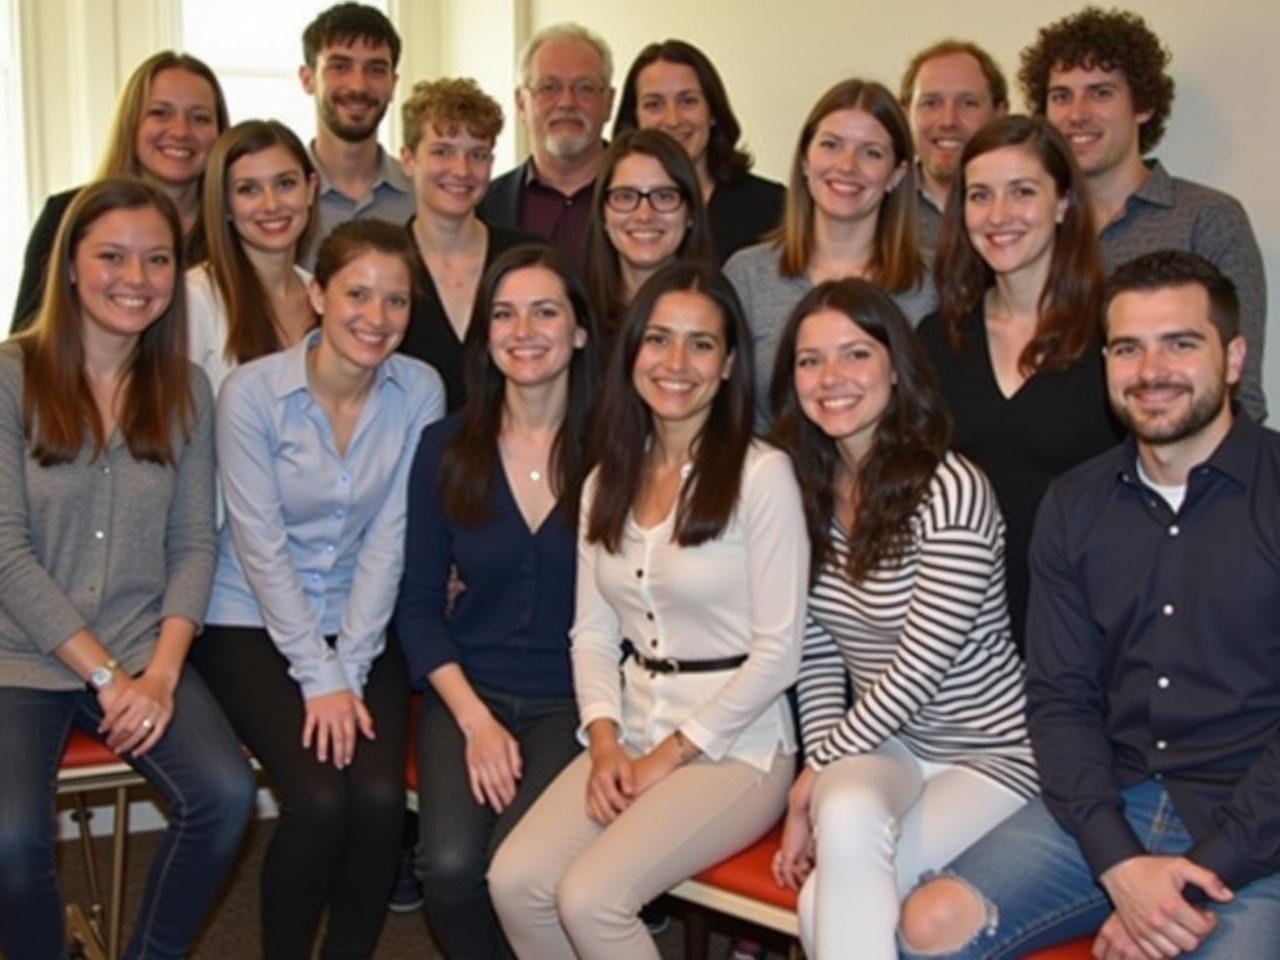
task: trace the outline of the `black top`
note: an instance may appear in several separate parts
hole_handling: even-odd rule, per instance
[[[1238,415],[1229,434],[1205,463],[1190,470],[1184,501],[1177,512],[1140,480],[1132,440],[1073,470],[1051,485],[1039,514],[1031,555],[1032,591],[1029,620],[1027,713],[1048,809],[1075,836],[1094,874],[1145,850],[1124,819],[1121,790],[1153,777],[1162,781],[1195,841],[1185,856],[1214,871],[1232,889],[1280,869],[1280,554],[1280,435]]]
[[[63,216],[82,187],[78,187],[49,196],[31,231],[25,252],[22,276],[19,283],[11,324],[11,332],[16,333],[30,325],[41,303],[46,270]],[[203,229],[197,229],[185,238],[182,265],[184,269],[203,261],[207,254]]]
[[[530,530],[516,503],[500,460],[492,477],[489,501],[492,519],[477,525],[461,526],[445,516],[438,493],[439,472],[444,449],[462,422],[456,415],[426,427],[417,447],[408,484],[405,566],[395,614],[396,631],[409,663],[411,682],[416,689],[427,688],[426,676],[445,663],[457,662],[472,683],[500,692],[531,697],[573,697],[568,634],[573,618],[577,542],[574,530],[565,522],[565,504],[558,503],[536,531]],[[466,586],[446,620],[446,585],[452,563]]]
[[[966,338],[959,352],[951,350],[937,314],[925,318],[916,331],[932,359],[954,423],[952,448],[977,464],[992,482],[1007,526],[1006,575],[1014,641],[1019,651],[1024,650],[1029,579],[1026,560],[1037,507],[1049,483],[1061,473],[1115,445],[1124,435],[1109,411],[1100,346],[1090,346],[1078,363],[1066,369],[1033,374],[1011,398],[1003,396],[991,365],[984,315],[980,309],[966,325]]]
[[[449,319],[414,234],[413,227],[416,217],[412,217],[405,226],[418,255],[415,259],[415,284],[410,322],[399,351],[430,364],[440,375],[446,388],[446,409],[449,414],[461,408],[466,396],[462,341],[458,337]],[[537,236],[486,222],[488,241],[484,262],[485,272],[504,251],[522,244],[546,242]]]
[[[785,190],[782,185],[749,173],[730,181],[717,181],[708,205],[708,216],[718,263],[722,265],[737,250],[760,242],[764,235],[778,226],[782,217],[785,199]]]

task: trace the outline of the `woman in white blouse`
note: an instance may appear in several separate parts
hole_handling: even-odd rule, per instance
[[[931,369],[902,312],[882,289],[862,279],[821,283],[800,301],[783,331],[773,378],[774,439],[791,454],[803,492],[813,571],[798,697],[806,763],[791,791],[783,841],[772,868],[779,884],[800,887],[801,935],[810,958],[846,958],[854,942],[860,959],[893,960],[899,898],[925,870],[937,869],[1034,795],[1038,785],[1025,727],[1022,665],[1013,647],[1004,586],[1004,525],[990,484],[978,468],[948,450],[948,423]]]
[[[234,126],[220,136],[211,150],[203,188],[202,215],[207,226],[208,260],[186,271],[190,358],[206,371],[216,394],[233,366],[297,343],[317,321],[306,291],[309,274],[297,265],[298,251],[304,248],[312,225],[311,211],[319,180],[305,148],[292,131],[277,121],[248,120]]]
[[[701,264],[678,262],[660,270],[642,286],[628,311],[609,370],[600,412],[599,461],[583,492],[572,650],[575,690],[588,749],[544,793],[497,853],[490,872],[490,890],[507,936],[520,958],[653,958],[658,954],[637,912],[649,899],[754,840],[778,819],[793,772],[794,739],[784,692],[797,675],[809,552],[797,485],[786,456],[752,438],[751,339],[734,292],[718,272]]]

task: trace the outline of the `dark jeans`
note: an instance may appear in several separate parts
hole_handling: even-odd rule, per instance
[[[449,960],[486,960],[511,956],[490,903],[486,874],[494,852],[545,787],[581,749],[575,738],[578,716],[574,699],[519,697],[476,688],[495,718],[519,741],[523,772],[513,804],[498,815],[487,805],[478,804],[470,790],[465,758],[465,739],[448,708],[429,691],[420,720],[418,745],[419,795],[419,871],[423,882],[428,920],[436,943]]]
[[[199,676],[185,667],[174,695],[174,714],[162,739],[142,757],[123,756],[165,799],[170,807],[168,827],[151,864],[137,920],[124,956],[128,958],[181,958],[235,858],[254,799],[254,776],[226,719]],[[0,767],[5,785],[0,790],[0,946],[7,960],[43,960],[65,956],[62,909],[55,873],[53,811],[59,761],[72,725],[94,737],[102,715],[96,695],[86,690],[53,691],[0,687]]]
[[[326,960],[372,956],[380,933],[399,854],[405,803],[404,772],[409,685],[403,654],[392,638],[374,663],[364,690],[364,703],[374,719],[376,740],[359,739],[352,764],[343,770],[317,762],[314,751],[301,748],[305,704],[299,688],[287,673],[288,664],[264,629],[208,626],[193,646],[191,660],[217,695],[238,734],[264,767],[280,802],[280,816],[265,856],[261,880],[261,932],[265,960],[308,960],[323,911],[329,910],[320,956]]]

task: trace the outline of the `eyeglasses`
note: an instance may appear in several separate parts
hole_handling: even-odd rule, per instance
[[[592,100],[602,95],[605,89],[603,85],[583,78],[566,83],[558,78],[546,78],[526,87],[538,101],[551,102],[559,99],[567,88],[575,99],[583,101]]]
[[[677,187],[662,186],[644,192],[632,187],[622,187],[610,188],[605,191],[604,202],[611,209],[620,213],[629,213],[636,210],[642,200],[647,200],[651,209],[659,213],[668,213],[676,211],[685,203],[684,193]]]

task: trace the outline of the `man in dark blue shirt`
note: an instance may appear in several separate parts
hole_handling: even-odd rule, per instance
[[[1050,489],[1040,509],[1031,554],[1032,583],[1028,635],[1028,717],[1044,792],[953,863],[946,876],[919,889],[903,907],[902,934],[907,956],[1010,957],[1096,931],[1095,957],[1274,957],[1280,938],[1280,470],[1280,436],[1237,414],[1230,401],[1246,359],[1235,287],[1209,262],[1193,254],[1163,251],[1128,262],[1109,281],[1106,302],[1106,367],[1111,404],[1132,433],[1127,442],[1063,476]]]

